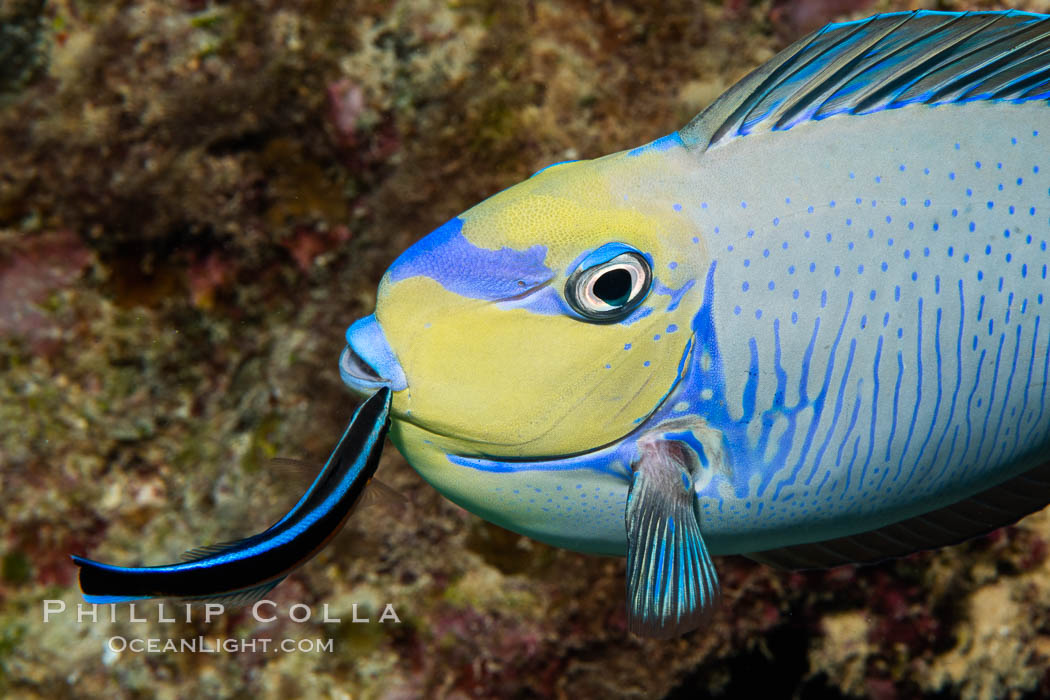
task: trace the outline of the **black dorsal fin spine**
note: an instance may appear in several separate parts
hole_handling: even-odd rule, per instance
[[[739,82],[678,132],[683,143],[697,153],[754,133],[788,130],[803,122],[844,114],[859,115],[921,103],[930,106],[979,100],[1047,101],[1050,63],[1050,16],[1012,10],[1004,12],[978,12],[956,13],[925,11],[885,14],[858,21],[830,25],[802,39]]]

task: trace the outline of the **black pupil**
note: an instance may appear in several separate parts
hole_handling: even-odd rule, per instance
[[[626,269],[618,268],[604,273],[597,278],[593,285],[593,294],[610,306],[619,307],[627,303],[632,287],[632,276]]]

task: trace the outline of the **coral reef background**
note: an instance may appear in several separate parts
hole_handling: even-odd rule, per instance
[[[166,564],[184,549],[262,530],[288,508],[305,485],[269,462],[275,455],[322,461],[354,407],[336,369],[345,326],[371,309],[380,275],[401,249],[458,212],[554,161],[592,157],[642,144],[680,127],[728,86],[802,34],[826,22],[903,9],[1048,9],[1036,0],[852,0],[652,2],[645,0],[403,0],[211,2],[207,0],[0,0],[0,631],[0,695],[32,697],[698,697],[1038,697],[1050,695],[1050,517],[1045,513],[961,546],[870,567],[786,574],[734,556],[717,559],[725,597],[711,627],[670,642],[625,635],[623,561],[556,550],[490,525],[439,497],[389,448],[378,475],[411,499],[407,514],[379,506],[356,514],[341,537],[271,594],[283,613],[275,623],[259,623],[243,610],[207,622],[158,623],[155,603],[141,606],[150,622],[78,622],[70,613],[43,623],[43,599],[80,603],[71,551],[118,563]],[[286,638],[333,640],[331,653],[116,653],[106,646],[114,635],[145,638]],[[299,625],[285,613],[297,601],[313,606],[315,618]],[[401,624],[375,622],[384,603],[395,605]],[[324,602],[341,623],[318,620]],[[351,623],[354,603],[369,624]]]

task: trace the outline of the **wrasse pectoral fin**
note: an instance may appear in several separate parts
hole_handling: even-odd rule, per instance
[[[378,507],[387,511],[397,518],[404,515],[414,506],[407,496],[374,476],[369,482],[363,494],[354,506],[354,512]],[[306,460],[284,457],[274,457],[269,460],[268,467],[277,472],[279,479],[283,477],[291,483],[308,483],[314,480],[318,472],[322,469],[322,465]]]
[[[328,460],[309,488],[290,511],[265,531],[238,541],[198,547],[187,552],[185,560],[175,564],[147,567],[119,567],[73,555],[73,562],[80,568],[79,581],[85,600],[94,603],[110,603],[164,597],[242,605],[260,599],[288,575],[319,552],[342,527],[377,468],[389,422],[390,389],[382,388],[360,406]]]
[[[397,490],[376,478],[373,478],[362,496],[355,506],[355,511],[370,509],[374,507],[386,508],[392,515],[400,517],[409,513],[413,505],[409,498]]]
[[[717,576],[701,535],[695,504],[696,500],[685,446],[675,441],[658,440],[640,444],[642,458],[632,466],[635,471],[626,507],[628,630],[642,636],[664,638],[677,636],[701,626],[712,612],[719,596]]]

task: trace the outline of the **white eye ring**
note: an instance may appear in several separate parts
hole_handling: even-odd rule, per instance
[[[617,321],[627,316],[644,300],[652,284],[652,274],[648,261],[638,252],[624,252],[605,262],[575,271],[568,279],[565,289],[566,300],[574,310],[590,321],[608,323]]]

